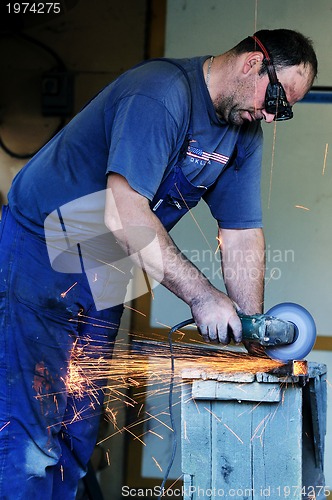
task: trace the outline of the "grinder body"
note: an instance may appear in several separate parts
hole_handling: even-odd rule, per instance
[[[277,346],[283,344],[291,344],[295,339],[295,328],[294,324],[270,315],[259,314],[251,315],[247,315],[239,314],[242,326],[242,337],[244,341],[252,342],[256,342],[264,346]]]
[[[244,341],[257,343],[264,346],[266,354],[273,359],[285,362],[304,359],[313,348],[316,338],[316,327],[312,315],[303,307],[294,303],[286,302],[273,307],[265,314],[247,315],[239,314],[242,326],[242,337]]]

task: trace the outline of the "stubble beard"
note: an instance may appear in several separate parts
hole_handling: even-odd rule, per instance
[[[218,96],[218,97],[214,103],[214,106],[217,114],[221,119],[225,120],[228,124],[238,126],[242,125],[245,122],[241,116],[241,110],[237,106],[234,101],[233,96],[222,98],[222,96]]]

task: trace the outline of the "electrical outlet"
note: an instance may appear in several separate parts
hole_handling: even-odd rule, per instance
[[[44,73],[42,76],[41,89],[41,100],[42,114],[45,116],[69,116],[73,114],[73,103],[74,81],[73,75],[68,72],[55,70]]]

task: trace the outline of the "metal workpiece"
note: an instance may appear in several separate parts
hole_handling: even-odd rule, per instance
[[[297,384],[302,387],[306,385],[310,378],[314,377],[312,370],[314,365],[309,365],[307,360],[294,360],[281,365],[278,367],[270,371],[269,374],[271,377],[275,376],[279,378],[279,381],[282,377],[286,383],[290,383]],[[309,367],[311,371],[309,373]]]
[[[308,381],[317,377],[326,376],[327,370],[326,365],[323,364],[304,361],[292,361],[286,364],[280,364],[276,367],[268,371],[263,371],[259,369],[260,361],[263,358],[257,358],[257,369],[255,373],[247,371],[243,369],[236,372],[235,371],[229,372],[225,369],[218,371],[216,364],[211,364],[210,368],[207,364],[204,368],[194,367],[190,367],[182,369],[181,376],[183,380],[199,381],[230,382],[242,384],[249,384],[255,382],[262,383],[275,383],[293,387],[297,385],[304,386],[302,376]]]

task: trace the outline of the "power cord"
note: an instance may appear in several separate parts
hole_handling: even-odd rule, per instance
[[[174,355],[173,346],[172,336],[174,332],[188,325],[195,323],[194,319],[190,318],[172,327],[169,331],[168,336],[168,340],[170,351],[171,368],[171,372],[169,388],[169,400],[168,402],[171,427],[173,434],[173,439],[172,452],[170,460],[163,479],[160,489],[160,494],[157,500],[161,500],[165,487],[165,485],[175,458],[177,447],[177,431],[175,425],[173,410],[173,390],[174,386],[175,364],[175,359]]]

